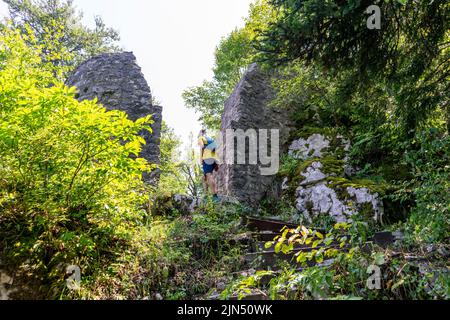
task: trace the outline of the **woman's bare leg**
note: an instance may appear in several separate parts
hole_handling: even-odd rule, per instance
[[[213,174],[208,174],[207,177],[210,192],[212,195],[216,195],[217,194],[216,185],[215,181],[214,176]]]

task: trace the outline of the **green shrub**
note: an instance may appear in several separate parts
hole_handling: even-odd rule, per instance
[[[293,258],[298,263],[297,267],[288,266],[279,271],[257,271],[254,275],[247,277],[242,277],[231,283],[221,296],[225,299],[236,294],[240,298],[244,298],[248,294],[262,289],[268,291],[270,299],[279,300],[363,300],[449,299],[449,281],[447,261],[443,260],[439,254],[426,254],[422,247],[409,248],[409,254],[419,257],[413,260],[407,254],[401,253],[406,247],[388,248],[382,248],[376,245],[366,243],[365,231],[366,225],[359,223],[354,224],[338,224],[325,235],[314,230],[303,227],[293,230],[285,228],[283,234],[266,244],[266,248],[274,247],[276,254],[293,254],[294,246],[312,245],[312,252],[299,252],[294,254]],[[262,284],[261,278],[269,275],[269,285]],[[307,267],[307,263],[315,261],[318,265],[311,267]],[[299,271],[298,266],[303,266],[303,270]],[[379,283],[374,282],[379,275]],[[374,273],[373,270],[378,270],[379,274]]]
[[[229,204],[218,205],[212,202],[205,202],[191,215],[168,219],[153,216],[154,220],[151,225],[152,241],[162,248],[161,255],[160,267],[166,266],[169,271],[169,277],[161,283],[159,289],[161,294],[167,299],[187,299],[205,297],[219,283],[227,283],[232,275],[243,268],[243,247],[235,237],[240,231],[239,220],[240,214],[244,208]]]
[[[411,192],[415,200],[416,204],[412,210],[408,225],[407,226],[408,234],[414,241],[419,242],[435,243],[442,242],[449,242],[450,218],[450,137],[445,133],[440,132],[436,129],[430,129],[419,134],[416,142],[416,149],[406,154],[406,161],[413,167],[414,178],[402,187],[403,193]]]
[[[140,250],[138,244],[144,236],[142,219],[145,213],[146,188],[141,179],[143,172],[150,169],[150,165],[138,156],[144,140],[136,134],[142,129],[150,130],[151,118],[147,117],[134,122],[128,119],[125,113],[117,111],[108,111],[94,101],[78,102],[74,97],[76,88],[68,88],[54,78],[55,67],[41,61],[41,49],[32,38],[4,27],[0,34],[0,240],[0,248],[6,262],[25,277],[29,275],[38,284],[39,290],[46,298],[59,296],[64,287],[64,266],[70,264],[78,265],[82,271],[84,284],[95,281],[94,275],[103,267],[107,268],[126,252]]]

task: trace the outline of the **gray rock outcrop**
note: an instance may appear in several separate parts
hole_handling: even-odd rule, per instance
[[[14,293],[15,291],[14,289],[10,289],[11,286],[12,288],[13,282],[13,278],[11,277],[2,270],[0,270],[0,301],[10,300],[9,299],[10,294]]]
[[[141,68],[137,65],[136,58],[133,53],[127,52],[121,53],[103,54],[88,60],[77,67],[67,80],[67,85],[77,87],[78,91],[77,99],[81,101],[97,98],[99,102],[109,110],[118,110],[126,112],[129,118],[134,121],[138,119],[149,115],[153,115],[154,124],[152,125],[153,133],[145,130],[139,134],[146,140],[146,145],[142,147],[141,157],[145,159],[151,164],[160,164],[160,143],[162,120],[162,107],[153,105],[151,91],[149,86],[142,73]],[[159,173],[157,169],[150,174],[143,177],[146,182],[154,184],[159,178]]]
[[[280,144],[281,149],[287,146],[290,128],[289,114],[286,110],[274,109],[268,105],[274,95],[270,80],[270,76],[261,71],[257,65],[253,64],[248,69],[230,97],[225,104],[225,109],[223,114],[221,131],[223,140],[221,154],[225,156],[229,144],[226,140],[226,134],[229,129],[236,130],[241,129],[245,131],[254,129],[257,133],[260,129],[279,130]],[[261,163],[253,164],[249,161],[244,164],[238,164],[222,163],[219,169],[217,181],[219,192],[223,196],[232,198],[251,206],[257,206],[265,196],[276,194],[282,183],[275,183],[277,175],[262,175],[261,170]],[[245,158],[249,160],[249,147],[245,151]],[[268,148],[271,148],[272,142],[269,138]],[[262,148],[257,148],[260,157]],[[260,140],[260,143],[267,143]]]
[[[347,153],[351,146],[350,141],[339,135],[333,139],[322,134],[314,134],[306,139],[300,139],[293,142],[289,149],[290,155],[300,160],[304,170],[300,170],[300,183],[291,187],[296,188],[296,207],[299,213],[309,222],[320,216],[328,215],[338,222],[350,222],[355,215],[363,215],[368,219],[380,222],[384,213],[383,203],[373,183],[366,181],[350,180],[349,173],[348,157]]]

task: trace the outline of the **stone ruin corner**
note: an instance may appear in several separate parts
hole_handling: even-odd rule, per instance
[[[137,63],[135,55],[131,52],[122,52],[120,53],[111,53],[98,55],[82,63],[71,73],[66,82],[67,86],[74,86],[78,88],[77,98],[79,101],[90,100],[97,98],[100,103],[109,110],[117,110],[124,111],[131,120],[135,121],[140,118],[150,115],[153,115],[154,124],[152,125],[153,133],[146,131],[139,133],[146,140],[146,145],[142,147],[141,157],[145,159],[152,164],[160,165],[160,145],[163,107],[154,105],[153,106],[151,90],[140,68]],[[144,180],[150,184],[157,184],[159,177],[159,171],[155,170],[151,173],[144,176]]]

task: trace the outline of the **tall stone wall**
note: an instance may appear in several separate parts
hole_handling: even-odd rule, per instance
[[[274,94],[270,81],[270,76],[261,71],[257,65],[253,64],[248,69],[230,97],[226,102],[222,120],[221,132],[224,140],[222,154],[227,154],[226,129],[242,130],[255,129],[280,129],[280,145],[284,150],[288,143],[290,129],[289,112],[285,110],[275,109],[268,106]],[[218,188],[221,195],[230,197],[251,206],[256,206],[264,197],[272,195],[277,192],[282,183],[278,183],[276,175],[266,176],[261,174],[260,165],[245,164],[241,165],[223,163],[219,168],[217,179]],[[247,158],[250,148],[246,148]]]
[[[133,53],[129,52],[120,53],[103,54],[88,60],[77,67],[67,80],[67,85],[78,87],[78,100],[91,100],[97,97],[100,103],[110,110],[120,110],[126,112],[130,119],[134,121],[148,115],[153,115],[154,124],[152,125],[153,133],[151,133],[146,130],[140,133],[147,143],[142,150],[141,157],[145,158],[149,163],[156,164],[160,164],[160,144],[162,120],[162,107],[153,105],[151,91],[149,86],[142,73],[141,68],[137,65],[136,58]],[[154,183],[159,179],[159,172],[156,170],[149,175],[144,177],[145,182]]]

